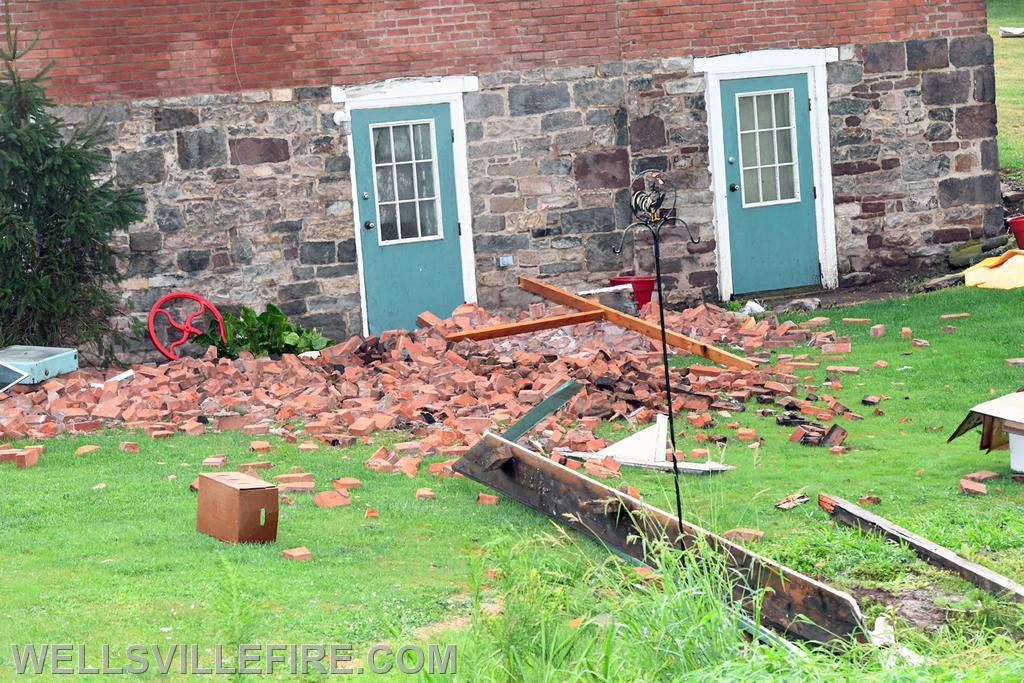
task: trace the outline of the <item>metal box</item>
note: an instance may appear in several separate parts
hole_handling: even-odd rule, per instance
[[[16,345],[0,349],[0,361],[26,374],[25,378],[19,381],[23,384],[38,384],[56,376],[78,370],[78,349]]]

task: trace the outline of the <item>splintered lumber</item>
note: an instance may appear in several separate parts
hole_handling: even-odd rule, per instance
[[[586,312],[602,311],[605,320],[642,334],[658,341],[662,340],[659,326],[561,289],[521,275],[518,284],[525,290],[552,301]],[[757,367],[756,363],[668,329],[665,336],[669,344],[693,354],[707,358],[720,364],[739,369],[753,369]]]
[[[506,324],[475,328],[445,335],[449,341],[455,342],[467,339],[476,340],[482,340],[499,338],[600,320],[604,318],[604,312],[596,310],[592,310],[541,318]]]
[[[753,594],[764,592],[759,615],[764,624],[794,636],[816,641],[865,637],[859,608],[851,596],[773,562],[706,530],[678,519],[667,513],[489,432],[485,432],[484,437],[453,465],[453,470],[578,530],[593,535],[609,546],[640,561],[652,561],[650,541],[664,539],[698,551],[704,545],[722,554],[726,564],[735,575],[733,597],[749,610]],[[513,457],[495,469],[485,468],[509,455]]]
[[[529,411],[505,432],[505,437],[511,441],[517,441],[521,438],[540,422],[563,406],[577,393],[582,389],[583,385],[573,380],[568,380],[540,403]]]
[[[955,572],[968,581],[992,594],[1008,597],[1017,602],[1024,602],[1024,587],[988,568],[960,556],[951,550],[907,530],[853,503],[822,492],[819,496],[819,506],[842,523],[881,535],[889,540],[905,544],[928,563]]]

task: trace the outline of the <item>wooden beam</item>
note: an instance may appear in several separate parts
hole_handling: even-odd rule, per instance
[[[572,293],[524,276],[520,276],[518,285],[525,290],[552,301],[583,311],[603,311],[605,320],[629,329],[656,340],[661,341],[660,328],[656,325]],[[740,369],[753,369],[757,367],[757,363],[668,329],[666,337],[670,345],[729,367]]]
[[[600,320],[604,318],[604,311],[592,310],[594,311],[584,311],[518,322],[471,329],[446,335],[446,339],[455,342],[467,339],[478,340],[492,339],[521,334]]]
[[[960,556],[953,551],[909,531],[844,499],[821,493],[819,497],[819,506],[841,522],[867,532],[877,533],[892,541],[905,544],[928,563],[957,573],[971,583],[991,593],[1024,603],[1024,587],[988,568]]]
[[[595,536],[600,541],[640,561],[652,561],[647,552],[658,553],[649,541],[664,539],[677,544],[681,538],[685,547],[700,552],[703,547],[720,554],[734,579],[733,598],[750,612],[754,594],[764,594],[758,615],[764,623],[793,636],[822,642],[836,639],[865,638],[860,610],[851,596],[773,562],[702,528],[679,520],[667,513],[489,432],[485,432],[483,438],[452,466],[454,470],[499,492],[582,532]],[[504,461],[499,468],[486,469],[497,461]]]

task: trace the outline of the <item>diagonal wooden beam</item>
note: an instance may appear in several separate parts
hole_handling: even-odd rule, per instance
[[[648,552],[657,554],[650,542],[658,539],[677,543],[680,536],[684,546],[697,552],[709,551],[721,557],[733,581],[733,597],[747,610],[752,609],[752,596],[760,594],[762,599],[758,615],[763,623],[793,636],[823,642],[836,639],[863,639],[865,634],[860,610],[851,596],[752,552],[728,540],[585,476],[490,432],[485,432],[483,438],[452,466],[454,470],[503,494],[584,533],[591,535],[612,548],[641,561],[651,561]]]
[[[518,322],[471,329],[446,335],[446,339],[453,342],[467,339],[476,340],[482,340],[498,338],[600,320],[604,318],[604,311],[593,310],[566,314]]]
[[[518,285],[525,290],[552,301],[583,311],[602,311],[606,320],[659,341],[661,340],[660,328],[656,325],[572,293],[524,276],[520,276]],[[757,367],[757,363],[668,329],[666,337],[670,345],[729,367],[740,369],[753,369]]]
[[[819,493],[819,506],[839,521],[862,531],[876,533],[892,541],[906,545],[927,562],[935,566],[956,572],[966,580],[995,595],[1006,597],[1020,603],[1024,602],[1024,586],[988,568],[960,556],[951,550],[922,537],[848,501],[825,493]]]

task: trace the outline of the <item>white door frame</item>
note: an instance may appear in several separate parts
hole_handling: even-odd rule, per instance
[[[814,185],[817,190],[815,203],[821,283],[824,288],[831,289],[838,287],[838,265],[831,165],[831,156],[826,63],[838,61],[838,48],[803,49],[767,50],[694,59],[694,72],[705,74],[709,140],[709,155],[714,203],[714,220],[717,249],[717,266],[720,298],[727,300],[733,295],[733,283],[729,234],[728,196],[720,82],[733,79],[806,73],[812,106],[810,118]]]
[[[468,176],[467,147],[463,101],[463,93],[480,90],[477,76],[447,76],[442,77],[408,78],[393,79],[373,84],[341,87],[335,86],[331,88],[332,102],[343,106],[334,115],[334,121],[340,125],[351,121],[351,111],[358,109],[370,109],[429,104],[449,104],[453,134],[453,154],[458,220],[461,227],[460,248],[465,302],[475,303],[477,298],[475,264],[473,251],[472,216]],[[365,289],[365,279],[358,208],[359,204],[355,178],[356,160],[352,157],[350,175],[356,252],[359,277],[363,335],[367,336],[369,331]],[[350,124],[346,136],[349,155],[355,155]]]

